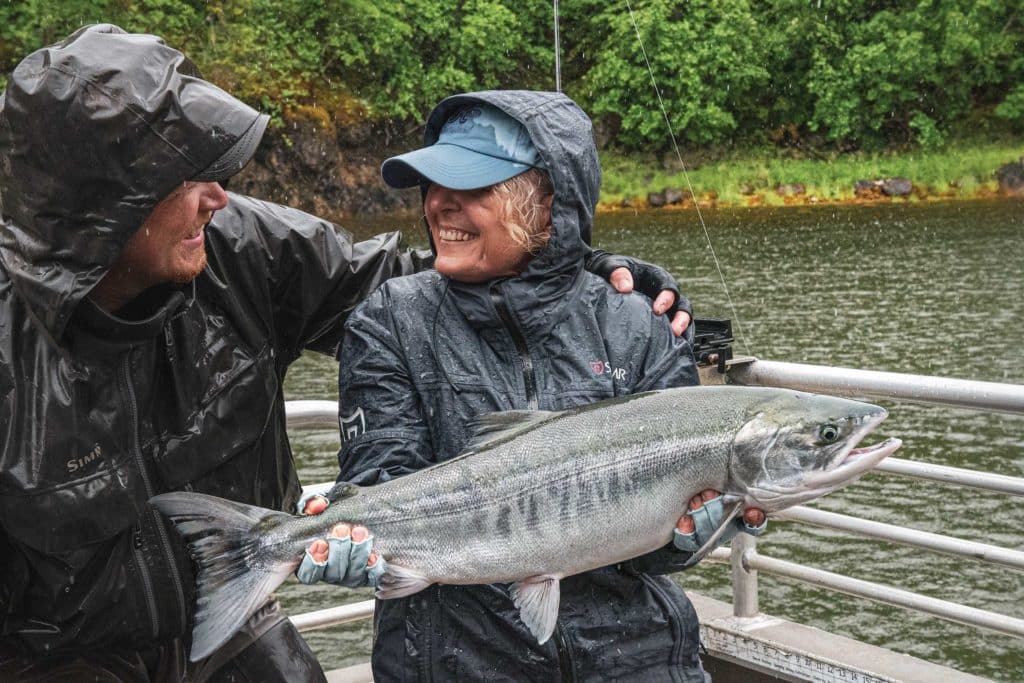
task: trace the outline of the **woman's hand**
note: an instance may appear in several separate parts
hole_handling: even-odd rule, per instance
[[[711,489],[706,489],[689,500],[690,512],[684,515],[678,520],[673,541],[676,548],[687,552],[694,553],[703,546],[721,524],[725,512],[722,503],[721,493]],[[762,510],[755,508],[747,508],[741,518],[735,519],[720,537],[716,546],[729,542],[739,530],[757,537],[766,529],[766,515]]]
[[[373,537],[365,526],[340,523],[332,527],[328,538],[315,541],[307,548],[296,574],[299,581],[305,584],[312,584],[320,581],[350,587],[376,586],[380,578],[386,570],[386,564],[372,548]],[[306,500],[302,514],[311,515],[321,514],[329,505],[328,500],[320,495]]]

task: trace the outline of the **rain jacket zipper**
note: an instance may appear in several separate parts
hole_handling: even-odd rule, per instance
[[[528,408],[532,410],[539,410],[537,383],[534,366],[525,337],[515,322],[501,292],[500,285],[494,284],[490,291],[492,303],[499,318],[507,329],[512,339],[519,357],[523,370],[524,389]]]
[[[125,388],[132,427],[132,443],[133,455],[145,487],[147,499],[155,494],[144,459],[139,436],[139,426],[137,404],[134,387],[130,379],[130,351],[125,354],[121,369],[121,378]],[[152,578],[142,549],[144,542],[141,519],[133,531],[133,552],[140,575],[150,613],[154,637],[158,637],[160,624]],[[165,528],[159,519],[155,518],[156,512],[149,509],[149,514],[154,516],[154,525],[161,539],[161,546],[166,559],[169,573],[176,589],[175,596],[179,611],[180,623],[184,627],[186,623],[185,607],[182,600],[183,592],[181,579],[178,573]]]
[[[577,680],[574,660],[571,647],[568,642],[564,628],[561,623],[556,623],[556,628],[555,633],[557,637],[555,641],[555,645],[558,656],[560,674],[560,678],[563,683],[573,683]]]
[[[532,410],[539,410],[539,403],[535,370],[532,358],[525,338],[515,321],[504,299],[499,284],[494,284],[490,291],[492,303],[499,318],[511,336],[522,365],[525,394],[528,408]],[[562,624],[557,624],[555,645],[561,674],[561,681],[572,682],[576,680],[574,659]]]
[[[685,635],[681,626],[683,618],[670,596],[666,595],[661,586],[644,572],[634,571],[635,575],[646,584],[655,600],[659,602],[669,618],[673,635],[673,643],[669,671],[673,676],[673,680],[677,680],[676,673],[676,667],[680,666],[682,661],[682,652],[685,641]]]

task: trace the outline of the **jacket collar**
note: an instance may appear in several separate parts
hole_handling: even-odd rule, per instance
[[[116,313],[108,313],[87,298],[80,303],[74,314],[74,330],[83,332],[86,337],[100,341],[106,346],[131,346],[149,341],[161,334],[173,316],[192,305],[195,298],[195,281],[184,286],[160,286],[148,290]]]

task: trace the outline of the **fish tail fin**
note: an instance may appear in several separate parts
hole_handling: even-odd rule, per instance
[[[251,558],[266,554],[259,551],[264,541],[263,533],[253,533],[257,524],[263,531],[289,519],[290,515],[198,493],[174,492],[156,496],[149,501],[173,523],[186,542],[197,567],[195,622],[190,657],[193,662],[207,657],[232,637],[252,614],[266,602],[272,592],[294,571],[299,561],[262,564],[251,563]]]

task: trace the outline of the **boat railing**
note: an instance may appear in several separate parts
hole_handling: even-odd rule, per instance
[[[1024,414],[1024,385],[1010,384],[762,360],[746,357],[729,360],[719,371],[714,364],[702,370],[702,383],[771,386],[852,397],[903,400],[978,410]],[[727,548],[718,548],[707,559],[730,564],[733,594],[733,615],[739,618],[753,618],[759,614],[758,571],[961,623],[1024,639],[1024,619],[933,597],[760,554],[757,539],[740,533]],[[821,510],[799,505],[774,516],[778,519],[801,523],[1003,566],[1016,571],[1024,570],[1024,552],[1012,549]],[[939,482],[1013,496],[1024,496],[1024,478],[888,457],[874,469],[880,473]],[[289,429],[337,428],[337,405],[330,401],[292,401],[287,404]],[[373,616],[373,600],[293,616],[299,630],[322,628]]]

